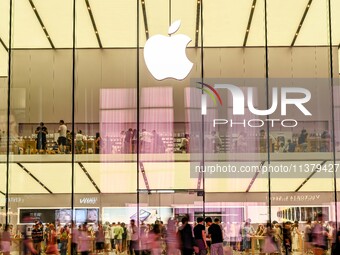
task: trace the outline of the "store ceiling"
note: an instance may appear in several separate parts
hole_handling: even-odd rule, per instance
[[[71,155],[14,155],[9,166],[9,194],[71,194],[72,172]],[[76,155],[74,167],[74,193],[135,193],[137,188],[137,178],[136,174],[137,166],[136,162],[106,161],[105,156],[95,155],[91,157],[84,155]],[[143,175],[140,171],[139,180],[139,189],[144,190],[195,190],[203,187],[198,187],[198,178],[190,178],[190,161],[182,162],[178,161],[170,162],[144,162],[145,175],[148,184],[147,186]],[[271,192],[334,192],[334,181],[332,173],[326,179],[324,173],[306,171],[299,175],[289,174],[279,177],[271,173]],[[269,192],[268,174],[254,176],[242,178],[227,178],[209,178],[207,173],[205,183],[205,192]],[[297,166],[302,165],[306,169],[305,164],[320,164],[324,162],[323,166],[329,169],[332,164],[332,160],[301,161],[302,153],[293,153],[298,160],[286,160],[272,161],[271,166]],[[7,169],[5,163],[0,163],[0,193],[4,194],[6,190],[6,177]],[[227,162],[239,166],[249,164],[260,165],[260,161],[245,162],[241,161],[233,162]],[[340,189],[340,184],[338,180],[336,189]],[[267,167],[269,161],[262,161]],[[50,160],[54,157],[54,161]]]
[[[137,0],[76,0],[75,48],[135,48],[137,44]],[[73,48],[73,0],[12,0],[13,4],[12,33],[12,49],[53,48]],[[203,28],[204,38],[203,43],[205,47],[248,47],[265,45],[265,15],[264,0],[216,0],[212,1],[203,1]],[[328,19],[328,0],[271,0],[267,2],[268,40],[268,46],[289,46],[293,44],[297,46],[325,46],[330,45]],[[200,0],[139,0],[139,46],[144,47],[147,36],[158,34],[167,34],[169,23],[181,19],[181,26],[178,32],[188,35],[192,40],[188,47],[200,47],[200,21],[197,16]],[[10,4],[10,0],[0,0],[0,75],[6,76],[8,63]],[[332,11],[332,44],[336,46],[340,45],[340,0],[330,0]]]
[[[48,35],[55,48],[72,48],[73,43],[73,0],[13,0],[12,41],[13,48],[52,48]],[[136,47],[137,23],[136,0],[76,0],[76,48],[100,48],[93,25],[95,24],[103,47]],[[256,2],[250,26],[246,46],[265,46],[264,25],[264,0],[244,0],[240,1],[230,0],[215,0],[213,1],[203,1],[204,46],[211,47],[238,47],[244,44],[247,27],[252,11],[252,5]],[[296,40],[295,45],[300,46],[329,45],[328,14],[328,0],[269,0],[267,4],[268,36],[268,46],[290,46],[306,10],[306,16]],[[182,24],[178,33],[184,33],[191,37],[192,41],[188,46],[195,46],[197,11],[197,0],[171,0],[171,12],[170,9],[169,0],[140,0],[139,26],[140,32],[140,46],[144,46],[146,38],[144,20],[148,26],[148,32],[150,36],[157,34],[167,34],[169,22],[180,19]],[[0,37],[6,48],[9,44],[9,0],[0,0]],[[337,46],[340,42],[340,1],[331,0],[332,14],[332,28],[333,44]],[[141,2],[146,3],[142,9]],[[311,2],[310,7],[306,6]],[[89,6],[91,11],[87,11]]]

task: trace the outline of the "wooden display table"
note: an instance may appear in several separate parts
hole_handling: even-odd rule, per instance
[[[251,236],[251,254],[254,255],[255,253],[256,245],[256,241],[259,240],[264,240],[266,236]]]

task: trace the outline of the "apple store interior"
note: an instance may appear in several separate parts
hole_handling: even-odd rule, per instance
[[[13,234],[24,223],[37,221],[66,224],[73,220],[77,223],[122,222],[129,223],[131,219],[149,224],[159,220],[167,224],[169,219],[187,216],[192,224],[198,216],[219,218],[224,227],[226,242],[233,236],[231,225],[240,226],[250,219],[254,228],[269,221],[281,223],[298,221],[302,232],[307,221],[322,213],[326,222],[334,222],[337,229],[340,215],[338,202],[340,182],[340,91],[339,85],[340,0],[213,0],[0,0],[0,223],[13,225]]]

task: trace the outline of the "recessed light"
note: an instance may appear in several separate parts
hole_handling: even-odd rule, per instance
[[[252,8],[256,7],[254,6],[256,5],[252,5]]]

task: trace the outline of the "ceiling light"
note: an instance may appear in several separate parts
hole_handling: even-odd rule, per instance
[[[254,6],[256,5],[252,5],[252,8],[256,7]]]
[[[311,5],[307,5],[307,8],[311,7],[309,6]]]
[[[88,5],[88,10],[92,10],[91,9]]]

